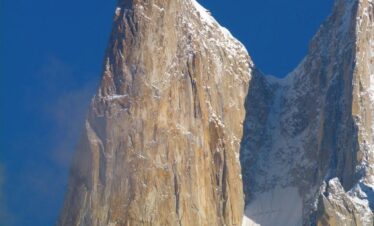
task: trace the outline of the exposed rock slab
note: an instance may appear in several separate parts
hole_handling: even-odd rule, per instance
[[[114,226],[158,225],[162,226],[189,225],[241,225],[244,206],[239,153],[245,109],[244,102],[251,77],[252,63],[244,47],[213,19],[206,10],[193,0],[121,0],[116,8],[113,30],[106,57],[102,83],[91,105],[85,132],[81,140],[73,165],[68,192],[59,225],[64,226],[84,225],[95,226],[109,225]]]

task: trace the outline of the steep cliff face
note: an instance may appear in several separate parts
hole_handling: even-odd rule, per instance
[[[252,79],[246,104],[247,111],[241,155],[244,186],[247,206],[243,225],[347,225],[373,225],[374,185],[373,181],[374,151],[373,121],[374,111],[373,93],[374,71],[374,23],[373,2],[369,0],[337,0],[332,13],[311,42],[309,53],[300,65],[283,80],[256,74]]]
[[[194,0],[120,0],[115,13],[113,30],[106,57],[102,82],[92,102],[85,129],[74,161],[64,208],[59,222],[60,226],[88,225],[92,226],[153,225],[207,225],[280,226],[325,225],[339,226],[352,225],[373,226],[374,189],[374,2],[370,0],[336,0],[332,13],[311,42],[309,53],[297,68],[284,79],[265,76],[254,66],[244,47],[223,28]],[[244,200],[246,204],[243,220]]]
[[[245,113],[244,101],[247,94],[253,65],[244,47],[213,19],[206,10],[193,0],[120,0],[116,9],[113,30],[106,58],[102,82],[97,94],[92,101],[84,135],[82,137],[73,165],[68,192],[59,225],[63,226],[86,225],[94,226],[151,225],[241,225],[244,205],[239,157],[240,144]]]

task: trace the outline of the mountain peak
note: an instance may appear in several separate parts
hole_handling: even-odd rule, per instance
[[[280,225],[350,225],[350,221],[354,225],[372,225],[372,211],[369,203],[374,201],[368,199],[373,190],[367,189],[365,195],[357,196],[354,189],[362,183],[367,187],[372,187],[374,157],[373,134],[373,124],[374,108],[372,84],[374,80],[373,53],[373,31],[373,3],[369,1],[337,0],[333,12],[314,37],[310,45],[309,53],[297,68],[287,77],[279,81],[262,76],[252,78],[251,86],[256,92],[250,92],[247,98],[247,111],[241,156],[244,188],[247,203],[246,216],[246,225],[275,225],[271,222],[276,222]],[[293,200],[288,208],[284,208],[282,199]],[[327,192],[334,185],[341,192]],[[346,200],[345,205],[335,201],[342,199]],[[336,224],[331,222],[341,222]]]
[[[198,2],[187,0],[160,1],[120,1],[117,9],[104,67],[102,82],[98,92],[92,102],[84,134],[78,148],[70,179],[69,188],[59,225],[118,226],[123,225],[240,225],[243,217],[244,204],[239,157],[240,141],[245,110],[243,106],[251,76],[251,61],[243,45],[217,23]]]
[[[86,225],[96,226],[145,225],[225,225],[229,226],[280,225],[373,225],[374,151],[374,25],[373,0],[336,0],[332,13],[311,41],[308,54],[293,72],[282,80],[264,76],[255,66],[243,45],[233,37],[228,30],[220,26],[207,10],[194,0],[120,0],[116,9],[112,33],[107,50],[101,85],[91,104],[85,130],[78,148],[71,173],[68,192],[59,225],[63,226]]]

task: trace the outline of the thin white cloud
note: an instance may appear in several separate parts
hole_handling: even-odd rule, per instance
[[[73,68],[68,64],[56,57],[49,57],[40,69],[36,78],[35,84],[25,92],[29,94],[25,101],[26,107],[37,118],[33,118],[42,124],[43,130],[48,131],[44,134],[38,134],[29,146],[23,149],[31,152],[35,151],[33,158],[22,166],[22,173],[18,175],[14,183],[18,185],[17,192],[23,195],[28,194],[33,197],[24,197],[34,201],[39,201],[40,208],[36,209],[31,203],[19,207],[24,210],[14,214],[15,224],[20,225],[25,225],[27,219],[25,218],[33,215],[41,221],[48,220],[57,216],[58,209],[62,203],[59,203],[66,190],[66,176],[69,170],[71,159],[75,150],[76,143],[80,137],[84,123],[90,100],[94,95],[99,78],[99,74],[89,74]],[[9,225],[0,221],[0,226]],[[0,218],[2,211],[0,208]],[[0,202],[2,202],[1,197],[0,193]]]
[[[41,77],[43,90],[45,90],[47,94],[53,96],[53,101],[45,102],[42,106],[42,110],[46,118],[53,123],[52,127],[56,130],[55,134],[51,138],[55,141],[52,148],[49,152],[51,160],[63,169],[68,168],[75,148],[75,145],[79,137],[83,127],[90,100],[95,93],[99,77],[96,75],[89,76],[78,73],[68,65],[56,57],[50,57],[42,68],[40,75]],[[80,81],[79,77],[86,77],[84,82]]]
[[[5,174],[3,165],[0,162],[0,225],[8,225],[8,226],[12,225],[11,222],[11,215],[8,210],[6,203],[6,197],[4,192]]]

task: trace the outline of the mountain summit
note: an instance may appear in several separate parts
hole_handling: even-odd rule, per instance
[[[310,43],[309,53],[297,68],[284,79],[279,79],[259,75],[253,77],[246,104],[245,130],[241,150],[241,158],[247,207],[245,212],[247,225],[373,225],[374,185],[374,71],[374,41],[373,2],[369,0],[337,0],[334,5],[333,12]]]
[[[84,132],[73,163],[66,199],[58,226],[152,226],[301,226],[324,225],[339,226],[373,226],[374,200],[374,2],[370,0],[336,0],[331,14],[310,43],[309,53],[295,70],[283,79],[263,75],[255,66],[242,44],[212,18],[209,12],[193,0],[120,0],[115,11],[113,28],[105,60],[101,85],[91,104]]]
[[[99,226],[174,225],[241,225],[244,206],[239,152],[245,114],[244,103],[247,93],[253,65],[243,45],[233,38],[227,30],[220,27],[204,8],[194,1],[188,0],[146,0],[140,1],[120,0],[115,12],[114,25],[106,57],[102,82],[97,94],[92,101],[84,135],[81,140],[74,162],[64,209],[59,224],[64,226],[83,225]]]

